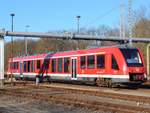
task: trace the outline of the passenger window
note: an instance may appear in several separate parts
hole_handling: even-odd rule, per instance
[[[112,69],[119,70],[119,68],[116,60],[113,54],[112,57],[112,67],[111,65]]]
[[[15,69],[15,64],[17,63],[13,62],[13,69]]]
[[[25,61],[23,62],[24,66],[24,72],[27,72],[27,62]]]
[[[60,72],[61,74],[62,70],[62,62],[63,62],[62,58],[59,58],[58,61],[58,72]]]
[[[85,56],[81,56],[80,59],[80,67],[81,69],[85,69],[86,67],[86,57]]]
[[[31,65],[30,67],[31,62],[29,61],[27,61],[28,65],[27,63],[28,69],[27,67],[27,72],[30,72],[30,69]]]
[[[31,61],[31,72],[34,72],[34,61]]]
[[[15,69],[15,62],[13,62],[13,69]]]
[[[12,65],[12,69],[15,69],[15,63],[13,61]]]
[[[16,69],[20,68],[19,67],[19,63],[17,61],[16,63]]]
[[[18,69],[18,62],[13,62],[13,69]]]
[[[52,72],[56,72],[56,59],[52,59]]]
[[[64,58],[64,71],[65,73],[69,72],[70,68],[70,58]]]
[[[43,63],[44,65],[44,69],[47,69],[45,70],[49,69],[50,59],[44,59],[44,63]]]
[[[87,67],[91,69],[95,67],[95,60],[94,55],[90,55],[92,56],[87,56]]]
[[[14,62],[12,64],[12,69],[15,69]]]
[[[40,60],[37,60],[37,69],[40,69],[41,65],[41,64]]]
[[[9,67],[11,69],[18,70],[19,68],[19,62],[10,62]],[[25,61],[24,60],[24,62],[25,62]]]
[[[105,68],[105,55],[97,55],[97,66],[98,70],[100,68]]]

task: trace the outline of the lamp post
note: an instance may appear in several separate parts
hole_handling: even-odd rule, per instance
[[[77,21],[77,34],[81,33],[80,32],[80,20],[81,16],[79,14],[77,17],[76,15]],[[79,47],[79,41],[77,41],[77,48],[76,48],[78,51]]]
[[[77,21],[77,32],[79,35],[80,31],[79,32],[80,29],[80,25],[79,27],[80,23],[80,18],[82,17],[78,15],[77,17],[76,15]]]
[[[11,84],[13,81],[13,75],[12,71],[13,67],[13,36],[11,36]],[[10,14],[11,18],[11,30],[13,33],[14,25],[14,18],[15,14],[13,13]]]
[[[27,57],[28,53],[28,41],[27,37],[24,38],[25,42],[25,54]],[[28,32],[28,28],[31,26],[27,25],[24,27],[26,28],[25,31]]]
[[[13,13],[10,14],[11,18],[11,30],[13,33],[13,23],[15,14]]]

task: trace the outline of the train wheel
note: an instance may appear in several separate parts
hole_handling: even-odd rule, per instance
[[[47,76],[43,76],[45,77],[42,77],[42,82],[45,82],[43,83],[47,82]]]
[[[113,87],[112,81],[110,80],[108,80],[108,87],[111,88]]]
[[[102,87],[104,86],[104,79],[102,78],[97,78],[96,81],[97,86]]]
[[[101,78],[97,78],[96,80],[96,84],[100,87],[107,87],[111,88],[113,84],[112,83],[111,79]]]

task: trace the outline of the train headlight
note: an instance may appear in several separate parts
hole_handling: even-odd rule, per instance
[[[147,78],[147,76],[144,72],[144,78]]]

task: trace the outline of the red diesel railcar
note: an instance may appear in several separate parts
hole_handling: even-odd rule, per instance
[[[82,50],[63,52],[54,53],[46,54],[42,54],[30,56],[26,56],[13,58],[13,63],[11,59],[9,59],[8,64],[8,70],[7,74],[9,74],[13,73],[13,75],[17,78],[34,78],[36,77],[52,79],[67,80],[72,81],[70,80],[89,81],[93,81],[98,84],[97,85],[101,86],[104,85],[111,86],[113,82],[114,83],[141,83],[147,80],[145,63],[142,54],[138,48],[130,47],[106,47],[102,48],[98,48]]]

